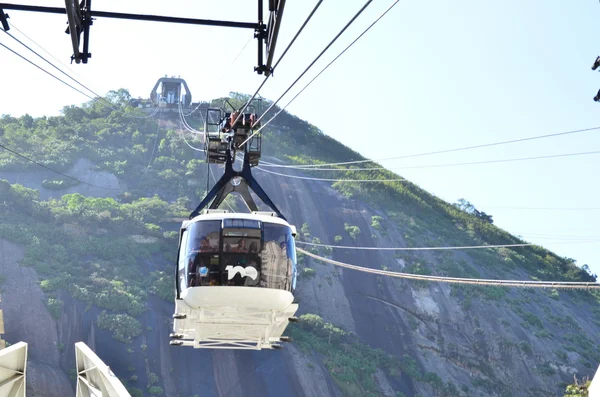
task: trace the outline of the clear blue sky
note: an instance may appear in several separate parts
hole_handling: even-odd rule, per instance
[[[321,128],[324,132],[370,158],[383,158],[599,126],[600,105],[591,100],[600,86],[600,75],[589,68],[600,51],[600,4],[596,1],[539,0],[494,2],[477,0],[437,1],[402,1],[291,106],[289,111]],[[399,170],[400,174],[450,203],[464,197],[480,209],[493,215],[496,225],[547,247],[562,256],[570,257],[600,273],[600,243],[567,240],[582,236],[600,241],[600,210],[521,210],[502,207],[598,208],[600,155],[471,166]],[[253,34],[248,30],[97,19],[91,29],[91,62],[72,66],[81,80],[103,95],[110,89],[127,88],[135,96],[147,97],[157,79],[165,74],[182,76],[189,84],[195,101],[207,99],[233,91],[252,93],[263,79],[251,71],[256,61],[256,45],[253,40],[232,67],[232,61]],[[62,106],[87,100],[0,48],[2,79],[0,113],[42,115],[57,114]],[[263,96],[275,100],[361,6],[363,0],[325,1],[306,30],[262,91]],[[505,146],[381,163],[389,167],[449,163],[600,150],[600,132],[587,132],[574,135]],[[180,1],[176,2],[96,0],[92,5],[98,10],[251,21],[255,20],[255,1]],[[69,37],[64,33],[66,16],[9,11],[10,21],[66,64],[72,52]],[[391,0],[376,0],[314,69],[312,76],[391,4]],[[317,1],[287,1],[278,48],[280,53]],[[20,3],[64,7],[64,1],[24,1]],[[0,33],[0,42],[26,53],[7,36]]]

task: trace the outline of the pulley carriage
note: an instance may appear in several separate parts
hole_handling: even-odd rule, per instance
[[[242,145],[245,147],[245,155],[247,155],[251,166],[258,166],[261,155],[261,149],[262,139],[260,134],[252,135],[254,130],[260,128],[260,122],[257,124],[258,116],[253,112],[245,113],[241,115],[237,112],[225,112],[220,108],[207,108],[204,126],[204,131],[206,131],[206,139],[205,143],[206,151],[206,158],[208,163],[224,164],[227,160],[226,155],[230,140],[233,157],[236,155],[236,151],[240,149]],[[247,142],[245,141],[252,136]]]
[[[223,118],[220,109],[209,108],[205,120],[208,163],[225,163],[224,174],[181,227],[176,279],[176,293],[174,321],[171,345],[199,348],[248,349],[266,349],[282,347],[278,342],[291,340],[282,335],[289,323],[298,320],[294,316],[298,308],[293,296],[297,274],[295,242],[296,229],[285,218],[252,176],[251,166],[256,165],[260,156],[260,140],[258,146],[258,158],[251,145],[252,140],[244,141],[250,136],[255,116],[242,117],[236,122],[237,115],[232,113]],[[235,191],[239,193],[251,213],[232,213],[218,208],[228,194]],[[249,187],[274,212],[260,212],[249,191]],[[244,150],[243,168],[238,171],[233,168],[235,149]]]

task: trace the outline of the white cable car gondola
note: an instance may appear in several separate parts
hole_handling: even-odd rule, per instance
[[[242,171],[233,170],[233,159],[231,147],[235,142],[231,138],[225,158],[225,173],[181,227],[176,282],[176,295],[173,331],[170,343],[176,346],[191,346],[195,348],[260,349],[281,348],[279,342],[291,340],[282,335],[289,323],[298,320],[294,315],[298,308],[293,296],[297,275],[295,241],[296,228],[290,225],[251,175],[249,157],[246,145]],[[251,213],[231,213],[217,208],[231,191],[239,192],[249,208]],[[275,212],[260,212],[249,193],[249,187]],[[211,201],[209,209],[201,211]]]

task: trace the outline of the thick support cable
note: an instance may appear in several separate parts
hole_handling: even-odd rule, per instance
[[[308,242],[297,241],[296,244],[300,244],[318,247],[324,247],[342,249],[367,250],[384,251],[420,251],[443,250],[457,250],[478,249],[501,248],[509,248],[533,246],[538,244],[526,243],[512,244],[490,245],[467,246],[431,247],[367,247],[345,246],[312,243]]]
[[[291,164],[277,165],[269,164],[268,167],[287,168],[304,168],[302,169],[315,168],[329,166],[347,165],[358,164],[373,162],[373,163],[382,161],[391,160],[403,159],[448,153],[482,148],[535,140],[580,133],[600,130],[600,126],[567,131],[523,138],[489,143],[456,148],[447,149],[429,152],[383,158],[341,162],[316,164],[296,165]],[[272,119],[265,123],[268,124]]]
[[[370,25],[353,41],[341,52],[329,63],[310,81],[282,108],[270,119],[259,128],[254,134],[258,133],[269,124],[282,112],[300,95],[304,92],[305,89],[309,86],[326,70],[352,46],[390,11],[400,0],[397,0],[391,5]]]
[[[182,109],[180,105],[179,110],[180,122],[182,127],[186,130],[190,132],[195,133],[195,130],[188,126],[183,116]],[[186,145],[193,150],[196,151],[200,152],[204,154],[206,153],[206,144],[204,149],[200,149],[193,146],[188,142],[185,136],[185,132],[181,135]]]
[[[272,103],[269,107],[262,115],[258,117],[253,126],[259,123],[264,117],[296,84],[312,67],[321,57],[335,42],[370,4],[374,0],[368,0],[358,12],[354,16],[342,29],[330,42],[321,52],[298,77],[284,92],[276,101]],[[248,137],[239,147],[240,147],[248,141],[252,137]]]
[[[348,246],[344,246],[312,243],[308,242],[298,241],[295,244],[299,244],[318,247],[324,247],[338,249],[365,250],[380,251],[424,251],[447,250],[463,250],[482,249],[505,248],[513,248],[522,247],[539,246],[539,244],[531,243],[500,244],[496,245],[457,246],[442,246],[438,247],[434,246],[426,247],[370,247]],[[557,242],[553,244],[594,243],[600,243],[599,238],[591,239],[571,239],[568,241]]]
[[[489,160],[470,162],[456,163],[436,164],[416,166],[411,166],[397,167],[386,169],[387,170],[415,169],[445,168],[449,167],[475,165],[503,163],[521,161],[548,159],[594,155],[600,154],[600,151],[591,151],[589,152],[567,153],[561,154],[538,156],[515,158],[509,159]],[[272,174],[291,178],[300,179],[321,181],[334,182],[340,181],[353,182],[373,182],[400,181],[405,180],[404,178],[396,179],[376,179],[372,180],[352,179],[334,179],[322,178],[304,177],[280,173],[268,170],[261,167],[255,167],[262,171]],[[304,171],[338,171],[338,170],[297,168],[297,170]],[[368,169],[351,169],[349,170],[339,170],[340,171],[365,171]]]
[[[261,168],[262,167],[258,166],[253,168],[255,168],[263,172],[274,175],[281,176],[288,178],[297,179],[316,181],[329,182],[351,182],[372,183],[395,182],[404,182],[407,180],[404,178],[382,179],[335,179],[325,178],[307,177],[280,173]]]
[[[185,129],[186,129],[190,132],[195,134],[199,134],[206,135],[204,132],[197,130],[190,126],[185,117],[183,113],[183,109],[179,103],[179,109],[178,107],[180,119]]]
[[[256,97],[269,78],[273,73],[286,54],[310,20],[314,14],[321,4],[323,0],[319,0],[311,12],[295,35],[281,55],[278,60],[273,67],[270,73],[268,73],[263,81],[251,98],[247,101],[239,112],[238,116],[232,124],[235,125],[239,121],[247,107],[251,104],[252,100]]]
[[[33,49],[14,36],[8,32],[4,31],[7,35],[44,61],[58,71],[86,90],[90,92],[94,95],[100,99],[93,99],[113,110],[118,110],[112,104],[97,93],[65,72]]]
[[[10,48],[2,43],[0,43],[0,46],[3,47],[19,57],[45,73],[57,80],[88,98],[93,101],[96,100],[96,99],[73,86],[56,76],[41,67]]]
[[[250,136],[246,141],[247,141],[257,134],[268,125],[282,112],[309,86],[330,66],[339,58],[352,46],[369,30],[393,8],[400,0],[396,0],[393,4],[370,25],[353,41],[339,54],[328,64],[307,84],[303,88],[282,108],[272,117]],[[263,115],[266,115],[266,111]]]
[[[511,287],[544,288],[569,289],[600,289],[600,283],[594,282],[567,282],[516,280],[501,280],[460,278],[450,277],[422,275],[373,269],[349,264],[322,257],[300,248],[296,248],[297,251],[322,262],[331,264],[341,267],[382,276],[416,280],[439,282],[445,283],[464,284],[492,286]]]

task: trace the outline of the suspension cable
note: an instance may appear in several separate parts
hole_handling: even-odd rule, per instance
[[[38,65],[2,43],[0,45],[27,62],[64,84],[93,101],[98,103],[103,106],[111,109],[115,111],[118,110],[113,104],[97,93],[65,72],[26,44],[8,32],[3,30],[3,32],[54,68],[83,88],[97,96],[95,98],[76,88]],[[156,114],[155,110],[153,113],[147,116],[138,116],[125,114],[126,117],[140,119],[144,119],[152,117]],[[43,48],[36,43],[37,47]],[[45,52],[49,53],[48,51],[44,50]],[[27,36],[22,33],[20,33],[27,37]],[[30,40],[35,43],[31,38]]]
[[[151,164],[154,159],[154,157],[158,140],[160,133],[160,127],[162,116],[162,111],[160,111],[158,116],[157,125],[157,129],[155,138],[153,146],[153,150],[151,154],[150,158],[146,167],[143,174],[145,176]]]
[[[345,268],[378,275],[398,278],[438,282],[460,284],[513,287],[544,288],[571,289],[600,289],[600,283],[594,282],[536,281],[522,280],[502,280],[462,278],[424,275],[388,271],[369,268],[354,265],[322,257],[300,248],[296,248],[297,251],[322,262]]]
[[[83,95],[92,100],[94,101],[97,100],[84,92],[73,86],[51,73],[41,67],[10,48],[1,42],[0,45],[1,46],[8,50],[22,59],[34,66],[50,76]],[[107,105],[102,104],[105,106]]]
[[[344,246],[306,242],[302,241],[296,241],[296,244],[300,244],[318,247],[325,247],[339,249],[368,250],[381,251],[424,251],[447,250],[463,250],[480,249],[503,248],[513,248],[520,247],[539,246],[539,244],[529,243],[506,244],[492,245],[460,246],[447,246],[437,247],[433,246],[427,247],[368,247]],[[555,244],[592,243],[600,242],[598,239],[593,240],[588,239],[584,240],[563,241]]]
[[[360,168],[295,168],[293,169],[304,171],[317,171],[340,172],[368,171],[387,170],[413,169],[416,168],[430,168],[445,167],[469,165],[489,164],[494,163],[508,162],[532,160],[552,158],[563,157],[568,157],[585,155],[598,154],[600,151],[593,151],[589,152],[584,152],[561,154],[541,156],[523,157],[519,158],[491,160],[472,162],[427,165],[419,166],[409,166],[385,168],[386,167]]]
[[[93,100],[98,102],[114,110],[118,110],[114,106],[100,95],[82,83],[77,80],[48,60],[43,56],[14,36],[10,33],[3,30],[3,32],[34,54],[40,58],[45,62],[54,68],[80,86],[95,95],[98,98],[92,98]]]
[[[486,206],[487,209],[500,210],[506,209],[507,210],[536,210],[559,211],[595,211],[600,210],[600,207],[583,207],[579,208],[575,207],[534,207],[504,206]]]
[[[233,66],[244,51],[248,45],[254,38],[253,36],[250,36],[248,40],[244,45],[230,64],[228,68],[226,69],[225,70],[217,82],[221,82],[225,77],[227,73]]]
[[[496,142],[469,146],[422,153],[407,155],[390,157],[372,160],[363,160],[318,164],[296,165],[289,164],[283,165],[275,165],[269,164],[268,167],[289,168],[306,168],[332,166],[356,164],[402,159],[418,157],[455,152],[468,150],[502,145],[535,140],[542,139],[591,131],[600,130],[600,126],[574,130],[563,132],[542,135],[524,138]]]
[[[337,40],[345,31],[358,17],[370,4],[374,0],[368,0],[358,12],[354,16],[334,38],[296,79],[284,92],[277,100],[273,102],[265,112],[252,124],[251,128],[257,125],[266,115],[295,85],[312,67],[320,58]],[[241,143],[237,148],[240,148],[261,130],[259,129],[249,136],[246,140]]]
[[[388,179],[369,179],[371,180],[363,179],[332,179],[326,178],[306,177],[280,173],[261,168],[259,165],[253,168],[255,168],[263,172],[271,174],[288,178],[307,180],[319,181],[328,182],[361,182],[365,183],[374,182],[399,182],[406,181],[406,178]]]
[[[73,74],[83,79],[84,77],[82,76],[72,69],[67,65],[57,58],[51,53],[44,48],[16,26],[13,21],[10,24],[11,28],[15,29],[18,32],[24,37],[40,49],[47,54],[57,62],[60,64],[67,70]]]
[[[187,140],[185,136],[185,132],[181,134],[181,135],[186,145],[193,150],[196,151],[203,153],[205,153],[205,149],[203,149],[197,148],[191,145]],[[181,123],[182,125],[184,124],[182,123]],[[185,129],[185,126],[184,127]]]
[[[519,161],[533,160],[555,158],[580,156],[587,155],[600,154],[600,151],[592,151],[588,152],[583,152],[529,157],[494,160],[488,160],[473,162],[456,163],[413,166],[395,167],[390,169],[396,170],[403,169],[419,169],[460,166],[499,163]],[[313,180],[317,181],[336,182],[390,182],[405,181],[405,178],[391,179],[373,179],[369,180],[363,179],[344,179],[322,178],[305,177],[275,172],[259,167],[255,167],[264,172],[272,174],[296,179]],[[362,171],[362,169],[357,169],[349,171]],[[300,170],[306,171],[304,168]]]
[[[273,73],[288,51],[304,29],[310,20],[321,4],[323,0],[319,0],[311,12],[297,32],[286,48],[273,67],[271,71],[265,78],[256,91],[252,96],[244,105],[240,111],[238,115],[232,124],[232,126],[236,124],[240,119],[243,115],[244,112],[258,94],[269,78]]]
[[[190,126],[185,117],[183,113],[183,108],[181,107],[181,103],[179,103],[179,107],[178,108],[179,112],[180,120],[185,129],[195,134],[206,134],[201,131],[197,130]]]
[[[353,41],[319,72],[316,76],[305,85],[290,101],[256,131],[254,133],[249,139],[253,136],[257,134],[264,128],[268,125],[281,113],[300,95],[303,93],[305,89],[309,86],[327,69],[339,58],[351,47],[365,34],[397,4],[400,0],[397,0],[392,4],[370,25]]]

